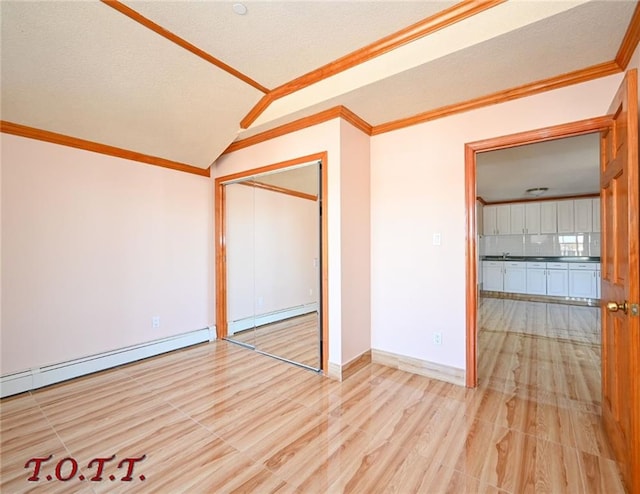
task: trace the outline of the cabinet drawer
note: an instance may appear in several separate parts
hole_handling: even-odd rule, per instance
[[[597,270],[596,265],[599,263],[569,263],[569,269],[572,270]]]
[[[553,262],[551,263],[546,263],[546,268],[549,269],[560,269],[567,270],[568,268],[568,263],[557,262]]]
[[[505,263],[504,261],[504,266],[509,267],[515,267],[522,268],[526,267],[527,262],[511,261],[506,261]]]
[[[546,268],[546,263],[542,262],[527,262],[526,265],[527,269],[542,269]]]
[[[503,262],[501,261],[483,261],[483,266],[487,267],[491,266],[492,267],[499,267],[503,266]]]

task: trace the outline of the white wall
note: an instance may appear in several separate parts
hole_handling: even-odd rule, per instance
[[[234,183],[226,186],[226,235],[228,310],[229,322],[293,308],[318,302],[319,269],[313,265],[319,257],[319,231],[318,202],[280,193]]]
[[[371,226],[370,221],[370,138],[347,122],[341,120],[341,198],[342,216],[341,231],[342,249],[342,325],[343,331],[342,362],[347,363],[371,348],[371,332],[370,235]]]
[[[452,116],[372,137],[371,142],[372,304],[372,348],[408,356],[463,369],[465,364],[465,234],[464,165],[464,145],[469,142],[604,115],[623,75],[619,74],[585,83]],[[433,344],[432,334],[435,330],[443,332],[442,345]],[[437,232],[442,234],[442,246],[432,246],[432,234]]]
[[[81,357],[202,328],[213,323],[213,253],[212,190],[211,179],[10,135],[1,134],[2,279],[1,374],[6,374]],[[152,330],[152,316],[161,316],[161,328]]]

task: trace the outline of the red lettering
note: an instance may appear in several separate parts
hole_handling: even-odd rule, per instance
[[[146,454],[141,457],[137,458],[125,458],[118,464],[118,468],[121,468],[124,463],[128,461],[128,468],[127,473],[125,477],[121,478],[121,481],[132,481],[134,477],[132,477],[134,466],[136,462],[144,460],[146,458]]]
[[[73,478],[76,474],[78,470],[78,463],[74,458],[68,457],[59,461],[56,466],[55,473],[57,479],[61,481],[67,481]],[[66,461],[70,461],[72,466],[71,471],[67,477],[63,479],[61,472],[63,465]]]
[[[42,463],[47,461],[51,459],[53,455],[49,455],[48,457],[44,458],[32,458],[26,462],[24,468],[28,468],[32,462],[35,462],[35,466],[34,468],[33,475],[26,480],[31,481],[38,481],[40,477],[38,477]]]
[[[96,461],[98,464],[97,470],[95,476],[90,479],[92,481],[101,481],[103,477],[101,477],[103,470],[105,462],[115,460],[115,454],[108,458],[95,458],[88,464],[88,468],[92,468],[92,466]]]

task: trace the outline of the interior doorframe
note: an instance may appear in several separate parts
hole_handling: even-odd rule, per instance
[[[476,203],[476,153],[502,149],[591,133],[604,131],[610,128],[612,121],[612,116],[603,116],[584,120],[472,142],[465,144],[465,200],[466,222],[466,386],[470,388],[477,388],[477,319],[478,299],[477,286]]]
[[[301,164],[317,161],[321,161],[321,193],[320,197],[321,219],[321,318],[321,348],[322,352],[321,371],[327,373],[328,366],[328,222],[328,151],[321,152],[293,159],[216,178],[214,187],[215,201],[215,237],[216,281],[216,335],[218,339],[226,338],[228,329],[227,308],[227,277],[226,254],[226,230],[225,209],[226,201],[224,183],[230,181],[245,178],[253,175],[282,169]]]

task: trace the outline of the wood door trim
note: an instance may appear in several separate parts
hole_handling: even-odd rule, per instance
[[[477,250],[476,239],[476,153],[481,152],[512,147],[607,130],[611,126],[612,120],[610,116],[603,116],[519,133],[472,142],[465,144],[465,199],[466,221],[466,370],[466,386],[472,388],[477,386],[477,270],[476,254]]]
[[[230,181],[313,161],[322,161],[321,175],[322,191],[321,204],[322,212],[321,221],[322,297],[322,356],[321,369],[325,374],[328,369],[328,318],[329,314],[328,295],[328,263],[329,259],[328,244],[328,154],[327,151],[317,153],[261,167],[215,178],[214,188],[215,203],[215,240],[214,238],[216,265],[216,334],[219,339],[227,337],[227,289],[226,248],[225,193],[224,184]]]
[[[248,181],[244,182],[237,182],[241,185],[257,188],[274,192],[296,197],[308,200],[315,201],[319,198],[317,195],[310,194],[282,187],[277,186],[270,184],[262,182],[254,181]]]
[[[425,112],[409,117],[373,126],[372,135],[376,135],[456,114],[479,108],[513,100],[591,80],[621,72],[619,65],[614,60],[568,73],[500,91],[463,102],[446,106]]]
[[[635,9],[631,20],[621,44],[615,59],[616,62],[622,70],[626,70],[626,69],[637,46],[640,41],[640,3],[638,3]]]
[[[149,19],[138,12],[117,0],[100,0],[106,5],[112,8],[165,38],[202,59],[214,65],[255,88],[263,93],[269,93],[268,89],[241,72],[218,59]]]
[[[241,128],[246,129],[257,119],[272,102],[297,91],[342,72],[418,39],[503,3],[506,0],[487,0],[480,2],[473,0],[465,0],[364,47],[350,53],[286,83],[267,93],[241,121]]]
[[[372,126],[363,119],[347,108],[343,106],[336,106],[313,115],[307,116],[260,133],[253,136],[235,141],[228,146],[222,154],[226,154],[284,135],[337,118],[342,118],[344,119],[369,136],[371,135]]]
[[[210,177],[210,167],[204,169],[190,165],[113,146],[103,144],[45,130],[35,128],[2,120],[0,123],[0,132],[18,136],[42,141],[65,146],[106,155],[170,169],[202,176],[206,177]]]

